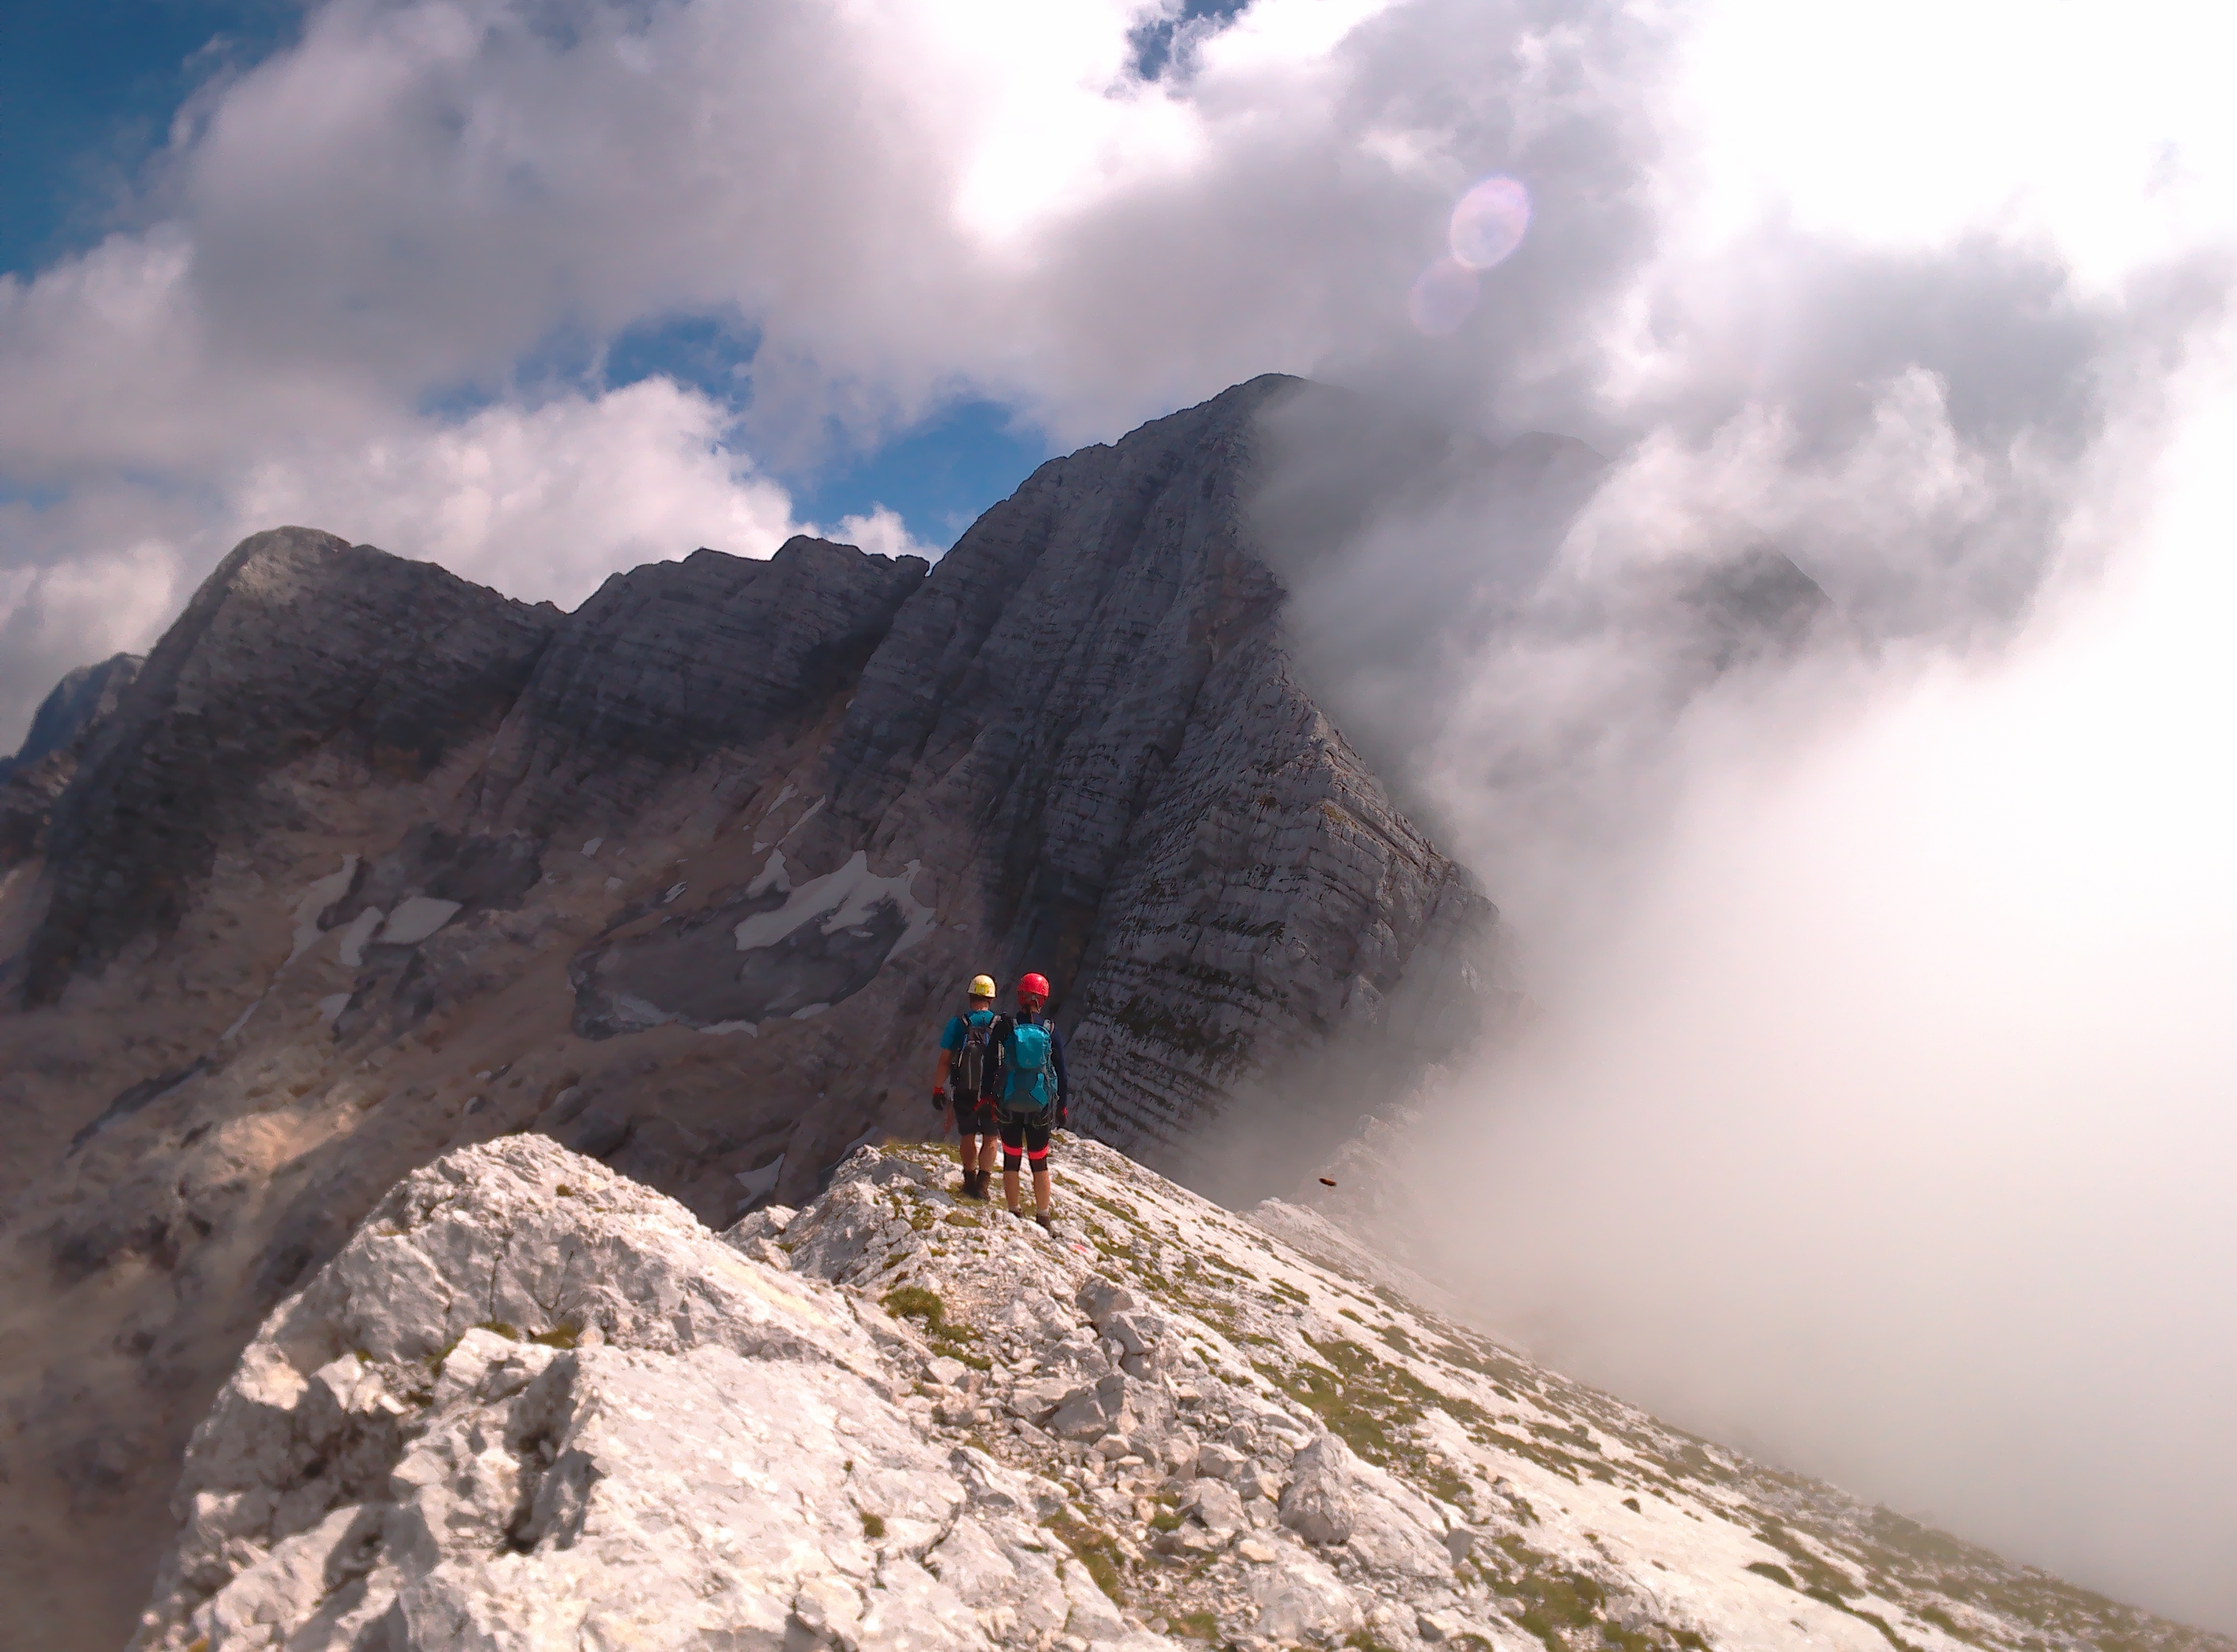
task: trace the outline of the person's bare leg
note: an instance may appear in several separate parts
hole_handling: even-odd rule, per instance
[[[981,1180],[981,1197],[985,1196],[986,1188],[989,1186],[998,1161],[1000,1143],[997,1136],[990,1134],[980,1137],[980,1151],[976,1167]]]
[[[1006,1206],[1013,1214],[1020,1214],[1020,1171],[1006,1160],[1003,1175],[1003,1185]]]
[[[1053,1200],[1050,1174],[1045,1164],[1035,1167],[1033,1177],[1033,1181],[1036,1210],[1038,1213],[1045,1215],[1050,1213]]]

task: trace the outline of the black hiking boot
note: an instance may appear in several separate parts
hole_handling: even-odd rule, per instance
[[[1043,1230],[1053,1233],[1053,1226],[1052,1214],[1048,1210],[1036,1211],[1034,1219]]]

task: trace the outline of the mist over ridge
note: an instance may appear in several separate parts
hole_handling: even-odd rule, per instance
[[[2062,467],[1990,469],[1904,380],[1852,444],[1806,466],[1726,446],[1674,464],[1666,436],[1606,462],[1575,443],[1499,442],[1415,427],[1388,450],[1279,409],[1260,531],[1336,524],[1284,562],[1306,678],[1407,803],[1492,889],[1505,917],[1502,973],[1536,1008],[1528,1029],[1439,1078],[1398,1151],[1401,1177],[1381,1225],[1536,1351],[1685,1424],[2204,1624],[2237,1623],[2225,1566],[2237,1438],[2221,1398],[2237,1362],[2237,1325],[2219,1288],[2237,1251],[2224,1191],[2237,1160],[2237,1050],[2223,1007],[2237,981],[2237,779],[2229,754],[2237,696],[2215,624],[2231,591],[2217,548],[2234,504],[2213,458],[2231,429],[2227,335],[2201,338],[2173,394],[2103,406],[2096,436]],[[1685,597],[1696,573],[1747,547],[1789,551],[1827,594],[1733,654]],[[1526,495],[1550,452],[1574,481]],[[1395,433],[1404,420],[1360,402],[1349,415]]]

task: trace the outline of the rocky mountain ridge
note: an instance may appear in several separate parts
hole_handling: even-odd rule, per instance
[[[1283,1106],[1271,1145],[1308,1155],[1349,1127],[1357,1102],[1286,1082],[1345,1048],[1403,1062],[1469,1034],[1492,1001],[1474,963],[1496,923],[1486,896],[1395,809],[1291,671],[1278,583],[1252,542],[1247,512],[1261,409],[1302,387],[1271,378],[1043,466],[934,566],[799,539],[763,563],[707,552],[615,576],[574,614],[514,601],[434,568],[305,528],[254,535],[221,564],[111,710],[77,737],[66,785],[33,798],[20,775],[0,792],[34,827],[0,851],[0,1089],[15,1150],[0,1166],[0,1582],[25,1632],[71,1646],[116,1639],[115,1577],[146,1575],[162,1536],[154,1510],[188,1432],[267,1312],[330,1258],[389,1186],[450,1148],[533,1127],[723,1222],[756,1197],[799,1203],[859,1141],[928,1129],[929,1039],[964,980],[1038,968],[1055,979],[1086,1127],[1167,1163],[1229,1107]]]
[[[534,1133],[452,1152],[403,1180],[333,1259],[266,1319],[192,1441],[173,1506],[179,1525],[132,1644],[140,1652],[415,1652],[568,1647],[948,1652],[1343,1646],[1363,1652],[1777,1648],[2227,1652],[2234,1642],[2161,1622],[1680,1433],[1506,1351],[1453,1318],[1310,1211],[1272,1200],[1242,1219],[1098,1145],[1062,1138],[1055,1233],[954,1195],[952,1166],[922,1147],[860,1147],[809,1206],[760,1209],[718,1236],[675,1203]]]

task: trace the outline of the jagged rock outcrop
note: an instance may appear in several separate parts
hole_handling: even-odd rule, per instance
[[[1281,1104],[1283,1065],[1389,1038],[1411,1060],[1467,1034],[1481,996],[1467,961],[1495,922],[1488,902],[1400,815],[1298,684],[1283,639],[1282,597],[1248,526],[1259,413],[1297,385],[1268,379],[1041,468],[933,567],[801,539],[762,563],[705,552],[618,576],[574,615],[518,603],[434,569],[301,528],[255,536],[226,560],[80,749],[79,764],[0,895],[0,1105],[17,1128],[0,1178],[10,1336],[0,1346],[1,1583],[26,1631],[71,1644],[114,1622],[114,1593],[86,1580],[145,1575],[158,1542],[149,1494],[261,1319],[328,1259],[394,1181],[454,1146],[535,1128],[723,1221],[757,1198],[798,1204],[859,1141],[928,1130],[929,1040],[963,980],[1037,968],[1054,977],[1085,1125],[1168,1162],[1237,1097]],[[1308,1143],[1349,1122],[1292,1114],[1283,1137]]]
[[[952,1193],[949,1167],[927,1151],[860,1149],[808,1207],[764,1209],[718,1236],[672,1201],[532,1134],[450,1153],[391,1190],[337,1257],[265,1321],[193,1438],[173,1503],[176,1530],[133,1642],[138,1652],[408,1652],[585,1647],[920,1652],[1347,1645],[1408,1651],[1602,1648],[2230,1649],[2232,1642],[2150,1618],[1793,1477],[1769,1472],[1516,1358],[1421,1302],[1303,1210],[1276,1205],[1250,1225],[1095,1145],[1061,1141],[1063,1222],[1054,1235]],[[1303,1236],[1335,1264],[1316,1263],[1276,1234]]]

